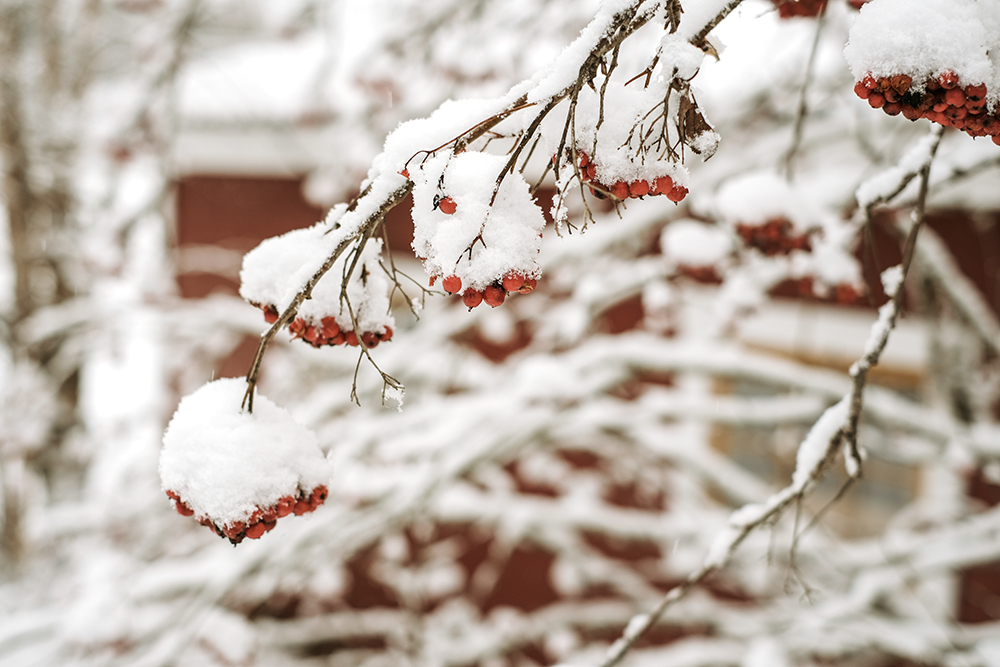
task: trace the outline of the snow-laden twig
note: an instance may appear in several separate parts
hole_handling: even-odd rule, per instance
[[[601,667],[613,667],[621,662],[638,640],[648,632],[669,608],[684,597],[707,577],[725,566],[741,543],[757,528],[772,523],[786,508],[802,499],[835,459],[841,447],[846,445],[844,454],[852,478],[860,475],[861,456],[856,443],[857,426],[860,419],[864,391],[870,369],[876,365],[897,319],[902,301],[902,285],[913,259],[918,233],[924,218],[926,198],[931,163],[941,139],[943,128],[935,126],[929,137],[904,157],[902,166],[898,167],[900,181],[913,177],[907,175],[914,169],[920,180],[920,189],[900,272],[886,281],[886,288],[895,287],[873,328],[863,356],[851,368],[852,387],[850,393],[824,412],[799,447],[795,470],[790,484],[761,504],[746,504],[731,515],[728,526],[718,534],[702,565],[666,595],[652,611],[635,617],[621,637],[610,647]],[[880,193],[887,194],[893,189],[880,182]],[[869,207],[880,197],[872,197]],[[896,192],[903,190],[903,183]]]
[[[645,25],[662,9],[662,2],[634,0],[612,12],[603,8],[581,34],[555,61],[532,80],[516,85],[504,96],[494,101],[498,110],[463,134],[464,124],[444,134],[454,137],[455,150],[459,151],[491,130],[511,112],[538,103],[543,108],[530,127],[535,127],[554,106],[578,92],[595,77],[605,56]],[[389,211],[401,202],[412,190],[414,184],[407,179],[399,186],[400,177],[384,165],[373,170],[371,179],[331,232],[335,242],[324,260],[305,282],[268,331],[263,334],[253,361],[246,375],[248,387],[243,403],[245,409],[252,412],[254,392],[264,354],[272,338],[293,320],[298,309],[346,249],[359,238],[372,235]],[[739,5],[742,0],[714,1],[700,6],[698,11],[686,16],[679,29],[679,35],[696,45],[702,42],[713,27]],[[513,169],[517,154],[534,139],[527,132],[501,176]],[[376,157],[375,164],[386,161]]]

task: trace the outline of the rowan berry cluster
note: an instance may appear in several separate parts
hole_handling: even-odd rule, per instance
[[[239,544],[244,538],[257,539],[274,528],[278,519],[293,514],[299,516],[312,512],[325,502],[329,492],[325,485],[319,485],[307,493],[300,489],[295,497],[290,495],[281,498],[273,505],[263,508],[257,508],[246,520],[223,524],[218,524],[208,516],[198,517],[199,523],[210,528],[220,536],[229,539],[232,544]],[[176,511],[183,516],[194,516],[195,512],[176,492],[167,489],[166,494],[173,502]]]
[[[663,175],[647,180],[639,179],[629,182],[620,179],[609,185],[597,180],[597,165],[586,153],[578,151],[581,180],[591,183],[590,190],[594,196],[603,199],[609,193],[619,200],[648,196],[665,195],[668,199],[676,203],[682,201],[688,193],[688,189],[674,182],[670,175]]]
[[[442,280],[442,289],[451,294],[462,294],[464,304],[471,309],[483,303],[495,308],[505,301],[507,294],[516,292],[525,294],[533,291],[537,284],[537,280],[533,278],[528,278],[519,273],[512,272],[481,290],[477,290],[471,287],[464,290],[461,278],[455,275],[449,275]],[[436,281],[437,276],[432,276],[429,283],[433,286]]]
[[[958,75],[951,71],[946,71],[935,77],[928,77],[921,86],[915,86],[911,77],[905,74],[876,78],[869,74],[855,84],[854,91],[862,99],[867,100],[870,106],[893,116],[900,114],[912,121],[925,118],[942,125],[957,128],[974,137],[991,136],[994,143],[1000,146],[1000,114],[988,111],[986,102],[987,88],[985,84],[970,84],[962,86]]]
[[[787,19],[795,17],[817,17],[823,12],[827,4],[827,0],[771,0],[777,9],[779,17],[783,19]],[[859,9],[870,0],[847,0],[847,4],[858,11]]]
[[[740,223],[735,225],[736,231],[746,246],[758,249],[762,253],[767,256],[786,255],[795,250],[811,251],[811,244],[807,233],[797,235],[792,233],[793,225],[789,220],[782,218],[772,218],[761,224],[750,224]]]
[[[825,8],[828,0],[772,0],[777,8],[779,17],[785,19],[796,17],[815,17],[820,15]]]
[[[383,326],[381,331],[361,331],[360,342],[356,331],[352,329],[342,328],[334,317],[326,316],[315,322],[299,317],[292,321],[288,328],[293,338],[300,338],[315,347],[344,345],[353,346],[358,346],[359,342],[369,348],[374,348],[381,342],[390,341],[394,333],[390,326]],[[267,324],[272,324],[278,320],[279,316],[277,308],[269,305],[264,306],[257,304],[262,310]]]

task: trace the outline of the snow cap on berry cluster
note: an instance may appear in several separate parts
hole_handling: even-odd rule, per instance
[[[876,79],[903,74],[912,77],[914,89],[922,90],[925,81],[949,71],[957,75],[961,86],[987,84],[988,106],[994,108],[997,100],[999,84],[996,68],[991,60],[1000,30],[1000,4],[992,0],[984,2],[976,0],[874,0],[863,6],[850,32],[850,37],[844,53],[855,79],[860,81],[869,74]]]
[[[647,88],[643,86],[645,80],[614,89],[614,103],[606,103],[603,107],[604,120],[598,128],[602,112],[599,95],[588,88],[581,90],[575,112],[577,151],[586,153],[596,168],[595,181],[609,186],[617,182],[653,181],[660,176],[670,176],[674,184],[688,188],[690,180],[688,170],[678,162],[671,159],[657,159],[655,150],[638,150],[642,134],[637,127],[644,116],[666,98],[668,81],[661,75],[655,75]],[[552,113],[539,127],[547,155],[553,155],[558,151],[566,120]],[[698,136],[699,146],[712,153],[719,139],[713,131]],[[677,95],[672,95],[669,112],[676,115]],[[676,131],[670,126],[671,145],[677,142]],[[567,133],[566,141],[567,147],[574,138]]]
[[[245,256],[241,273],[240,295],[249,302],[265,306],[274,306],[280,313],[289,305],[303,282],[298,274],[300,268],[312,259],[329,228],[329,218],[325,222],[266,240]],[[395,328],[394,320],[390,312],[390,281],[379,263],[383,241],[377,239],[368,241],[350,279],[347,292],[360,331],[383,331],[385,327]],[[354,327],[347,305],[341,301],[341,282],[346,262],[353,261],[353,254],[345,252],[313,290],[312,296],[300,306],[298,316],[309,322],[319,322],[325,317],[333,317],[342,329],[351,331]]]
[[[527,182],[516,170],[505,177],[491,206],[496,181],[509,157],[478,152],[467,152],[456,155],[446,154],[435,156],[410,171],[413,182],[414,251],[424,262],[426,271],[433,276],[459,276],[464,287],[481,290],[513,271],[531,279],[540,275],[537,260],[545,221],[541,211],[532,199]],[[454,213],[446,213],[434,203],[446,197],[454,203]]]
[[[219,526],[247,520],[257,509],[276,505],[281,497],[298,495],[300,488],[307,492],[330,481],[329,464],[320,449],[314,433],[294,420],[289,413],[260,394],[255,396],[253,413],[242,411],[241,404],[248,384],[241,377],[214,380],[182,399],[164,434],[159,468],[163,489],[178,494],[199,518],[207,517]]]

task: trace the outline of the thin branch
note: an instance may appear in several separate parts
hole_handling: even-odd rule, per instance
[[[800,89],[799,100],[793,131],[792,143],[784,157],[783,164],[786,179],[791,181],[793,177],[793,161],[801,144],[805,122],[808,112],[807,95],[810,83],[812,79],[819,45],[826,18],[826,5],[824,5],[816,22],[815,32],[806,69],[806,75]]]

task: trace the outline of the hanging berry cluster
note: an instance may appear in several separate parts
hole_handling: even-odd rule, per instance
[[[506,162],[506,157],[471,151],[455,155],[441,155],[423,161],[418,169],[408,170],[406,175],[414,182],[413,216],[415,224],[413,249],[424,263],[432,287],[440,278],[442,287],[447,293],[461,295],[466,307],[474,308],[483,303],[498,308],[511,293],[527,294],[535,289],[540,272],[537,262],[544,220],[540,210],[531,197],[528,186],[519,173],[507,174],[498,184],[497,179]]]
[[[315,434],[294,420],[288,412],[257,393],[252,414],[241,407],[248,387],[242,378],[223,378],[208,383],[182,400],[164,435],[159,470],[163,489],[178,513],[196,520],[236,545],[245,538],[256,539],[274,528],[278,519],[292,514],[302,515],[313,511],[327,500],[330,465],[319,448]]]
[[[347,345],[371,348],[392,339],[394,323],[388,297],[390,283],[381,265],[381,240],[374,239],[360,250],[354,270],[344,290],[332,280],[319,282],[310,299],[300,305],[296,318],[289,324],[288,329],[293,339],[300,339],[315,347]],[[245,257],[240,294],[254,306],[262,309],[267,324],[274,324],[279,318],[279,313],[295,293],[283,288],[288,277],[300,268],[294,263],[303,261],[313,247],[323,242],[327,225],[323,224],[310,228],[298,230],[264,242]],[[335,274],[344,275],[348,261],[355,258],[346,253],[332,270]]]
[[[781,19],[787,19],[795,17],[816,17],[822,14],[825,9],[827,4],[827,0],[771,0],[776,8]],[[858,10],[870,0],[847,0],[847,4],[854,9]]]
[[[792,224],[787,218],[771,218],[760,224],[737,223],[734,229],[747,247],[755,248],[767,256],[786,255],[795,250],[811,251],[811,246],[808,233],[794,234]]]
[[[325,502],[329,491],[325,485],[320,485],[309,491],[299,490],[296,496],[286,495],[273,504],[264,508],[257,507],[245,521],[217,522],[206,516],[196,517],[199,523],[211,529],[221,537],[229,539],[232,544],[239,544],[244,538],[257,539],[275,528],[278,519],[294,514],[299,516],[312,512]],[[195,512],[175,491],[167,490],[166,495],[173,501],[175,509],[182,517],[194,516]]]
[[[820,15],[824,10],[828,0],[772,0],[776,7],[780,18],[785,19],[796,17],[815,17]]]
[[[537,280],[533,278],[527,278],[522,274],[513,272],[508,274],[501,280],[497,280],[480,290],[470,287],[464,290],[461,278],[455,275],[448,276],[443,279],[441,285],[444,290],[450,294],[461,294],[465,305],[472,310],[483,302],[494,308],[502,305],[509,293],[519,293],[526,294],[532,292],[537,285]],[[432,276],[430,282],[432,286],[436,281],[436,276]]]
[[[600,181],[597,176],[598,171],[597,164],[584,151],[578,151],[581,180],[590,184],[590,192],[596,197],[602,199],[606,197],[605,193],[609,193],[620,200],[650,196],[664,195],[671,201],[677,203],[683,200],[688,193],[688,189],[676,183],[670,175],[664,174],[646,179],[638,178],[630,182],[618,180],[609,185]]]
[[[870,106],[893,116],[901,114],[912,122],[922,117],[945,126],[958,128],[973,137],[990,136],[995,144],[1000,145],[1000,114],[987,108],[987,87],[984,83],[961,85],[958,75],[951,71],[945,71],[937,76],[928,77],[920,86],[915,86],[911,77],[905,74],[876,78],[869,74],[855,84],[854,91],[862,99],[867,100]]]

